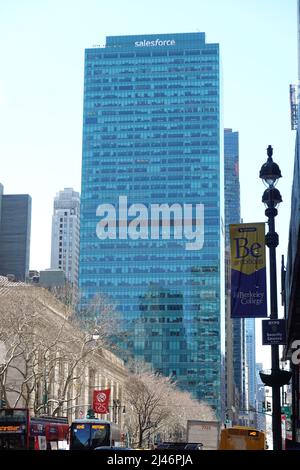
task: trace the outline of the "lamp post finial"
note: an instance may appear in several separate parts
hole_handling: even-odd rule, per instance
[[[269,158],[272,157],[273,153],[273,149],[271,145],[269,145],[267,149],[267,154]]]

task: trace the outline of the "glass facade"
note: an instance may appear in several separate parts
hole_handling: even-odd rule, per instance
[[[79,285],[84,305],[91,301],[96,293],[103,293],[116,303],[123,320],[122,325],[127,331],[122,347],[134,356],[152,364],[155,369],[165,375],[173,377],[181,388],[206,401],[219,412],[221,365],[221,319],[224,306],[223,285],[223,161],[220,132],[220,95],[219,45],[206,43],[204,33],[186,33],[137,36],[107,37],[106,47],[87,49],[85,53],[85,69],[81,217]],[[155,204],[169,208],[169,226],[165,225],[162,213],[154,220],[152,211]],[[99,224],[104,213],[104,203],[107,209],[105,216],[113,220],[115,211],[116,228],[108,226],[106,236]],[[200,232],[201,240],[197,246],[191,234]],[[204,222],[201,210],[204,206]]]
[[[225,189],[225,213],[226,235],[226,243],[230,246],[229,224],[240,223],[240,193],[239,170],[239,133],[228,128],[224,128],[224,145]]]
[[[240,193],[239,170],[239,133],[229,128],[224,129],[224,163],[225,185],[225,216],[226,236],[225,240],[226,244],[226,261],[229,266],[230,260],[230,245],[229,224],[240,223],[241,219],[240,212]],[[245,327],[243,319],[234,318],[229,321],[227,327],[229,329],[228,333],[232,336],[232,363],[233,375],[234,382],[239,392],[241,409],[247,409],[246,378],[245,374],[246,368]],[[226,269],[226,291],[230,297],[230,269]],[[230,310],[230,302],[227,302],[228,307]]]

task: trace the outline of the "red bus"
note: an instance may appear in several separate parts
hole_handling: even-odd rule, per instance
[[[67,448],[69,427],[67,418],[63,417],[48,417],[44,416],[38,417],[30,417],[28,409],[22,408],[0,408],[0,450],[22,450],[26,449],[37,450],[58,450]]]

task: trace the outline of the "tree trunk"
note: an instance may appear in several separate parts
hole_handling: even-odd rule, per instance
[[[139,430],[139,448],[141,448],[143,443],[143,434],[144,432],[142,428],[141,427],[140,425]]]

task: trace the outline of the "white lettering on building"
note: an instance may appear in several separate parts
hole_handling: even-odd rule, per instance
[[[136,41],[135,43],[135,47],[146,47],[165,46],[173,46],[177,43],[176,42],[175,40],[163,40],[158,39],[149,41],[151,40]]]

